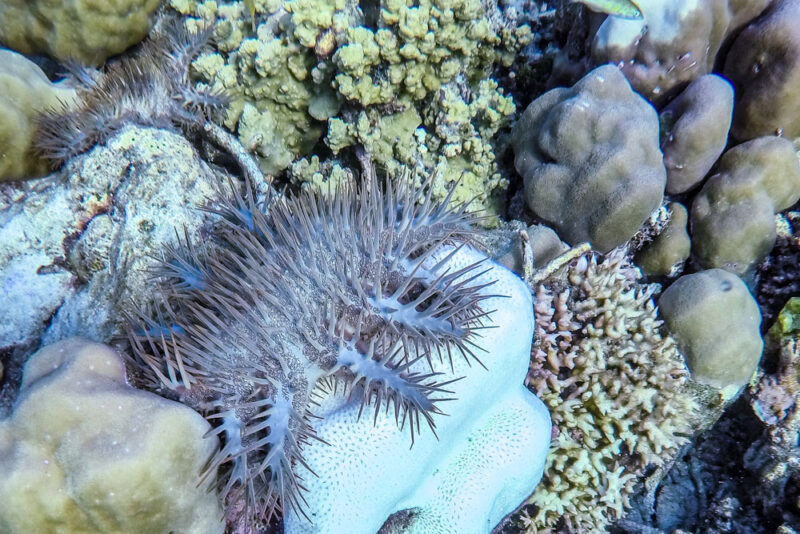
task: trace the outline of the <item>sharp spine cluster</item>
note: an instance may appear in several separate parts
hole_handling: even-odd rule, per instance
[[[190,64],[206,45],[211,37],[211,30],[191,34],[177,19],[161,19],[137,53],[110,64],[104,71],[76,65],[70,67],[69,81],[76,87],[78,98],[76,105],[46,111],[39,117],[35,145],[38,152],[57,166],[107,140],[129,123],[183,132],[199,131],[206,122],[208,113],[227,104],[227,95],[201,90],[190,80]]]
[[[449,195],[441,204],[431,201],[430,181],[418,190],[399,179],[382,187],[370,173],[361,186],[344,186],[327,195],[308,192],[273,200],[267,209],[257,206],[250,186],[215,211],[222,216],[216,240],[199,249],[185,239],[167,250],[156,274],[156,304],[132,313],[129,337],[146,384],[197,408],[218,424],[212,432],[222,438],[223,446],[209,464],[206,477],[222,467],[220,489],[228,510],[244,510],[240,516],[228,520],[255,532],[283,508],[305,515],[303,479],[298,470],[304,464],[302,448],[316,436],[311,421],[317,396],[342,389],[378,413],[392,409],[399,426],[409,428],[412,442],[423,421],[433,431],[441,403],[450,399],[448,385],[458,378],[433,371],[432,359],[452,361],[454,349],[465,358],[477,361],[479,331],[490,311],[482,309],[481,302],[491,296],[474,280],[486,270],[481,262],[454,271],[448,267],[449,254],[442,246],[455,250],[472,242],[474,217],[465,206],[449,207]]]

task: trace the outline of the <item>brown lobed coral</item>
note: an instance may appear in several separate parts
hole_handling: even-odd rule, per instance
[[[656,286],[639,283],[640,271],[626,261],[619,249],[605,257],[592,253],[579,257],[567,269],[536,287],[536,328],[527,385],[548,405],[553,421],[553,439],[543,479],[523,510],[519,520],[526,533],[577,532],[597,532],[621,517],[636,483],[648,468],[664,466],[689,436],[692,416],[697,410],[696,398],[687,392],[688,374],[674,340],[666,334],[652,298]]]

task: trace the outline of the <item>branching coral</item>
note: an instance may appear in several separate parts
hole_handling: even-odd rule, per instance
[[[234,524],[255,531],[281,508],[304,514],[303,480],[296,470],[304,464],[302,446],[316,436],[311,423],[315,387],[342,388],[363,401],[360,406],[393,412],[400,427],[409,430],[412,442],[423,421],[432,431],[453,377],[410,367],[421,359],[450,359],[454,350],[479,363],[478,332],[490,311],[482,309],[486,284],[472,281],[485,270],[480,261],[454,270],[447,267],[447,258],[432,259],[442,244],[470,242],[472,218],[463,206],[454,209],[431,200],[431,190],[389,184],[384,190],[370,173],[361,188],[344,185],[329,196],[307,190],[291,200],[275,200],[265,213],[249,193],[221,207],[220,241],[201,248],[187,242],[167,252],[158,274],[156,306],[137,313],[129,336],[147,386],[181,399],[219,422],[214,431],[225,443],[208,467],[209,474],[224,466],[222,494]]]
[[[621,515],[639,477],[647,467],[661,466],[687,438],[690,415],[695,408],[694,401],[684,390],[687,372],[673,340],[664,334],[652,300],[654,288],[638,283],[639,271],[624,261],[616,251],[603,259],[591,253],[576,260],[559,276],[538,286],[535,292],[536,327],[528,385],[550,407],[554,426],[554,437],[543,480],[529,501],[521,519],[526,532],[599,532]]]

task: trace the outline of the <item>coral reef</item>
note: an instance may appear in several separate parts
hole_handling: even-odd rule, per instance
[[[154,265],[166,243],[175,243],[177,233],[199,240],[205,226],[213,217],[200,209],[223,194],[218,184],[222,178],[208,167],[184,138],[166,131],[128,127],[106,143],[83,156],[76,158],[60,173],[15,187],[10,184],[0,184],[0,293],[4,296],[0,310],[0,350],[6,357],[6,378],[0,394],[0,413],[14,393],[24,357],[38,346],[42,337],[50,342],[78,335],[106,343],[121,330],[121,311],[130,299],[140,300],[153,292],[146,270]]]
[[[535,293],[536,328],[528,384],[550,409],[554,427],[554,436],[543,479],[519,519],[526,532],[600,532],[622,514],[639,478],[647,472],[667,464],[691,432],[697,404],[688,387],[687,371],[673,339],[664,333],[652,299],[655,287],[640,284],[638,270],[625,262],[619,250],[601,260],[593,253],[582,256],[559,275],[537,287]]]
[[[385,407],[399,436],[398,426],[410,434],[411,441],[422,438],[421,422],[435,432],[444,399],[457,390],[452,373],[433,370],[435,360],[449,369],[481,363],[483,330],[490,320],[493,295],[483,289],[492,285],[483,256],[464,266],[459,251],[474,232],[466,206],[448,207],[450,198],[434,203],[429,185],[416,189],[403,179],[380,187],[374,173],[367,173],[359,188],[343,186],[332,195],[306,190],[297,196],[272,202],[266,211],[249,188],[216,211],[224,217],[215,239],[202,246],[188,242],[168,249],[154,276],[159,279],[154,305],[133,312],[129,337],[141,371],[140,384],[192,405],[220,423],[213,429],[225,442],[208,466],[208,474],[224,467],[221,495],[233,528],[259,530],[281,509],[298,522],[317,511],[308,488],[313,488],[311,458],[303,454],[315,439],[336,442],[341,436],[316,435],[315,388],[344,389],[356,403],[355,411],[346,410],[347,417],[360,415],[365,406],[374,407],[374,421]],[[444,243],[463,243],[448,254],[440,254]]]
[[[104,2],[88,0],[9,0],[0,3],[0,42],[18,51],[29,54],[43,53],[59,60],[72,60],[87,64],[101,64],[108,57],[119,53],[142,40],[149,30],[148,19],[160,4],[160,0],[115,0]]]
[[[761,436],[754,441],[744,456],[744,466],[759,479],[759,504],[763,510],[780,509],[776,516],[792,525],[800,513],[796,494],[800,479],[800,410],[797,403],[800,398],[800,296],[789,300],[766,336],[765,358],[771,370],[760,373],[758,382],[751,385],[750,406],[763,425]]]
[[[691,250],[691,241],[687,231],[688,213],[685,207],[677,202],[670,202],[667,206],[670,216],[665,226],[653,240],[643,246],[635,255],[635,262],[646,274],[654,276],[675,276],[682,268],[685,262],[689,258]]]
[[[760,306],[764,325],[768,326],[772,324],[775,317],[791,297],[800,295],[800,270],[796,268],[800,263],[800,212],[791,211],[786,213],[786,217],[779,218],[778,233],[776,244],[769,256],[759,265],[756,276],[756,289],[755,293]]]
[[[513,141],[516,169],[524,177],[527,206],[537,215],[553,226],[561,238],[572,245],[588,241],[597,250],[606,252],[630,239],[662,201],[666,175],[659,146],[659,128],[657,113],[645,100],[633,92],[619,69],[613,66],[603,66],[594,70],[571,88],[557,88],[547,92],[530,104],[514,128]]]
[[[659,115],[661,126],[661,147],[667,172],[667,181],[666,192],[672,195],[684,193],[699,184],[710,170],[725,148],[731,123],[733,110],[733,89],[727,81],[717,75],[709,74],[697,78],[671,102],[660,111]]]
[[[20,54],[8,50],[0,49],[0,146],[4,148],[0,154],[0,181],[25,179],[45,175],[48,170],[48,163],[33,152],[33,143],[36,126],[36,118],[40,112],[50,109],[58,109],[70,105],[75,99],[75,90],[63,83],[52,83],[38,66]]]
[[[768,255],[776,240],[775,214],[793,205],[800,197],[800,165],[792,141],[779,137],[761,137],[739,145],[727,151],[720,160],[715,174],[708,179],[693,201],[690,214],[693,255],[701,266],[708,268],[723,268],[742,276],[751,276],[756,265]]]
[[[635,90],[651,101],[660,103],[683,84],[711,71],[725,39],[764,10],[770,0],[642,0],[637,3],[643,15],[642,20],[630,20],[612,16],[607,18],[597,31],[592,44],[592,60],[595,65],[610,63],[619,65]]]
[[[292,514],[285,519],[286,534],[336,532],[375,533],[390,514],[399,511],[380,532],[432,534],[488,533],[507,514],[515,509],[528,495],[541,477],[550,438],[550,418],[544,405],[524,388],[523,382],[529,361],[534,318],[530,292],[521,280],[506,269],[486,261],[484,255],[472,249],[460,249],[447,261],[455,272],[483,260],[482,275],[474,280],[480,285],[491,283],[486,289],[496,296],[482,302],[487,309],[494,309],[491,318],[496,327],[482,332],[481,359],[488,371],[454,351],[452,366],[448,359],[433,359],[433,372],[464,377],[447,387],[458,400],[446,404],[447,417],[437,420],[436,435],[422,433],[409,450],[408,438],[397,429],[392,413],[378,412],[375,417],[359,418],[360,401],[341,394],[328,397],[313,413],[323,418],[313,425],[322,442],[312,442],[303,452],[304,460],[317,477],[305,477],[310,521]],[[450,257],[450,250],[441,250],[437,257]]]
[[[796,0],[775,0],[761,16],[744,29],[734,42],[727,57],[723,73],[735,86],[736,100],[732,131],[732,136],[742,140],[751,139],[759,136],[781,134],[791,138],[800,136],[800,44],[800,3]]]
[[[682,276],[666,289],[658,301],[660,312],[686,360],[694,379],[721,389],[731,387],[738,389],[752,377],[761,356],[763,345],[760,333],[761,317],[756,301],[742,280],[736,275],[721,269],[712,269]]]
[[[208,34],[186,32],[181,25],[167,19],[163,19],[136,55],[127,57],[101,71],[89,68],[77,70],[71,79],[78,86],[74,105],[45,110],[39,120],[34,144],[43,156],[57,164],[62,164],[71,158],[105,142],[125,126],[133,124],[190,133],[206,126],[206,114],[226,101],[220,94],[203,88],[195,88],[189,79],[189,65],[205,44]]]
[[[133,388],[126,383],[122,358],[106,346],[75,338],[42,348],[26,362],[20,396],[10,417],[0,422],[0,531],[9,534],[89,533],[126,534],[136,533],[221,534],[223,530],[219,505],[214,495],[196,481],[200,471],[217,446],[216,439],[202,439],[211,428],[203,418],[185,406]]]
[[[397,176],[401,167],[424,168],[424,174],[437,173],[434,198],[441,199],[456,181],[455,202],[478,197],[474,205],[499,213],[496,196],[508,184],[498,172],[492,138],[514,112],[514,103],[487,75],[493,63],[510,64],[515,52],[531,40],[530,28],[496,16],[497,7],[485,7],[477,0],[424,0],[413,5],[403,1],[385,2],[378,6],[360,8],[349,1],[294,0],[286,2],[255,2],[252,16],[242,2],[192,2],[173,0],[171,6],[183,14],[189,27],[213,27],[218,51],[201,55],[193,64],[201,85],[230,93],[232,101],[220,118],[258,158],[263,171],[274,175],[299,162],[304,168],[315,165],[305,157],[324,134],[324,143],[339,157],[347,156],[349,147],[363,147],[375,163]],[[293,180],[302,180],[303,174],[292,173]]]

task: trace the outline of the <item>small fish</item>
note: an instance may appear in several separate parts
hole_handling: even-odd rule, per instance
[[[575,2],[582,3],[590,9],[594,11],[611,15],[622,18],[631,19],[642,19],[643,16],[639,7],[631,0],[572,0]]]

